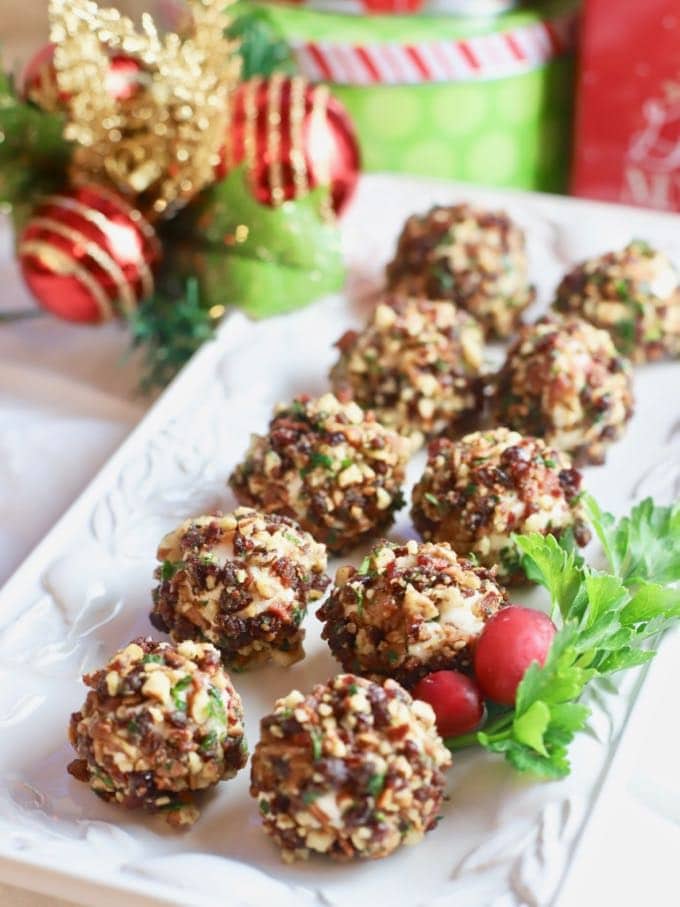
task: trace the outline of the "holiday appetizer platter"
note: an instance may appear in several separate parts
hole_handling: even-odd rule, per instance
[[[7,585],[2,594],[3,877],[74,897],[208,905],[222,889],[233,903],[347,904],[381,896],[397,903],[549,904],[554,900],[597,801],[654,648],[672,651],[659,634],[677,615],[679,462],[676,396],[680,365],[673,357],[672,265],[680,256],[670,216],[524,194],[500,193],[399,177],[365,177],[342,228],[350,279],[345,293],[326,297],[304,310],[259,323],[230,315],[80,499]],[[499,271],[522,316],[480,284],[467,309],[403,294],[420,292],[409,249],[432,239],[433,223],[452,246],[461,224],[467,252],[492,266],[493,236],[502,232],[511,261]],[[610,334],[569,313],[536,323],[554,298],[559,309],[589,305],[598,286],[600,324],[617,308],[636,325]],[[437,365],[424,394],[419,339],[462,371]],[[512,394],[494,398],[465,382],[464,363]],[[578,407],[567,395],[582,368],[595,408]],[[550,387],[551,410],[531,400],[528,374]],[[391,372],[356,368],[376,350]],[[349,384],[356,402],[372,393],[376,417],[348,398]],[[481,399],[491,415],[476,429]],[[559,405],[578,415],[566,428]],[[637,304],[626,306],[622,280]],[[508,346],[489,338],[515,334]],[[317,506],[329,494],[335,508]]]
[[[217,894],[235,904],[356,904],[379,898],[401,904],[545,905],[557,899],[620,754],[630,747],[637,694],[670,648],[663,635],[680,617],[680,433],[676,400],[680,383],[680,247],[672,217],[529,194],[496,192],[402,177],[366,177],[357,184],[358,155],[348,119],[326,90],[281,73],[238,81],[248,45],[211,0],[195,3],[191,28],[161,37],[148,17],[141,27],[86,0],[52,0],[52,46],[24,79],[23,95],[5,84],[3,152],[14,167],[25,149],[35,177],[48,128],[64,165],[46,174],[41,201],[9,179],[1,187],[14,217],[24,278],[43,306],[77,321],[131,317],[137,339],[153,336],[150,377],[168,374],[192,348],[177,343],[191,327],[202,340],[223,322],[78,501],[0,592],[1,864],[3,879],[96,903],[215,904]],[[240,40],[241,61],[231,66],[231,41]]]

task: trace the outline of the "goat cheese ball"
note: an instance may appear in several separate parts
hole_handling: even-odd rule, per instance
[[[69,774],[87,783],[99,797],[129,809],[139,808],[163,814],[171,826],[193,825],[200,813],[193,802],[193,794],[234,776],[248,762],[241,701],[221,663],[219,652],[211,645],[187,641],[177,646],[141,637],[114,655],[103,669],[84,675],[83,680],[91,688],[81,709],[71,715],[69,738],[79,757],[68,765]]]
[[[378,304],[362,332],[347,331],[337,343],[341,355],[330,376],[334,390],[339,397],[349,396],[363,408],[373,410],[381,423],[409,437],[416,450],[425,439],[449,430],[465,416],[475,411],[481,403],[481,383],[479,378],[483,362],[483,333],[476,319],[451,303],[388,295]]]
[[[177,641],[189,639],[212,642],[219,650],[226,665],[241,671],[270,661],[283,666],[290,665],[304,657],[303,643],[305,632],[302,625],[309,603],[320,599],[331,579],[325,574],[327,559],[325,547],[287,517],[262,513],[243,507],[228,515],[204,516],[186,521],[161,541],[157,555],[161,564],[154,574],[160,582],[153,594],[152,625]]]
[[[324,623],[322,636],[344,669],[378,678],[391,677],[410,689],[424,675],[443,669],[469,669],[472,649],[487,619],[508,603],[506,592],[496,582],[494,572],[458,557],[448,544],[420,544],[412,540],[405,544],[382,541],[375,546],[359,567],[343,566],[337,572],[334,586],[328,599],[316,614]]]
[[[629,361],[618,353],[609,334],[577,316],[554,320],[545,319],[523,328],[508,352],[506,360],[497,378],[495,401],[497,422],[526,434],[543,438],[548,444],[570,453],[575,463],[604,463],[607,446],[620,437],[633,412],[632,370]]]
[[[591,537],[580,500],[581,475],[573,466],[567,454],[549,447],[543,440],[523,436],[504,427],[490,431],[474,432],[455,442],[442,439],[431,443],[425,472],[413,490],[412,521],[424,539],[450,543],[458,555],[470,555],[486,567],[496,567],[499,581],[507,585],[527,582],[511,534],[537,532],[558,536],[571,529],[578,545],[585,545]]]
[[[614,251],[581,263],[563,278],[556,292],[555,308],[560,312],[579,315],[598,327],[608,331],[619,351],[637,363],[680,355],[680,274],[665,254],[655,250],[647,242],[635,240],[619,251]]]
[[[292,403],[277,406],[267,435],[254,435],[244,461],[234,470],[229,482],[239,501],[268,513],[278,513],[292,518],[335,553],[350,549],[390,525],[404,502],[402,490],[410,447],[408,440],[380,424],[373,413],[364,411],[354,402],[344,403],[329,393],[317,399],[299,395]]]
[[[528,268],[524,233],[505,213],[479,210],[468,204],[458,204],[451,206],[436,206],[424,215],[413,215],[406,222],[398,240],[394,257],[387,267],[388,287],[393,290],[439,300],[449,300],[476,317],[483,327],[487,336],[503,338],[513,333],[519,323],[522,311],[534,300],[535,290],[528,282]]]
[[[277,843],[286,862],[307,858],[313,853],[325,854],[337,860],[384,858],[403,844],[415,844],[436,825],[444,790],[444,771],[452,760],[436,730],[434,714],[429,704],[415,700],[397,683],[388,679],[382,685],[347,673],[315,687],[307,696],[296,690],[276,702],[274,712],[261,720],[261,738],[253,754],[250,792],[258,801],[265,832]]]

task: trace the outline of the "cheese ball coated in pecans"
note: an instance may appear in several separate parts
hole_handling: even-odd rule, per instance
[[[79,757],[68,766],[69,773],[88,784],[99,797],[130,809],[139,808],[162,813],[171,826],[192,825],[200,814],[193,802],[193,794],[234,776],[247,762],[241,700],[221,665],[219,653],[212,645],[187,642],[177,645],[139,638],[115,654],[105,667],[82,678],[91,689],[81,710],[72,714],[68,736]]]
[[[632,370],[629,362],[618,353],[609,334],[575,316],[554,320],[546,318],[523,328],[509,350],[504,364],[497,377],[494,400],[497,423],[526,434],[542,438],[550,445],[570,453],[576,464],[604,462],[606,447],[621,436],[633,412]]]
[[[565,453],[551,448],[539,439],[523,436],[505,427],[489,431],[473,433],[455,442],[443,440],[432,442],[424,474],[413,490],[412,520],[424,539],[450,543],[458,554],[473,556],[481,565],[497,567],[499,580],[506,584],[526,582],[511,535],[515,533],[551,533],[558,537],[567,530],[571,530],[578,545],[588,544],[590,535],[580,501],[581,476]]]
[[[528,269],[524,233],[505,213],[479,210],[466,203],[450,206],[435,206],[425,215],[413,215],[406,221],[398,241],[394,257],[387,267],[388,286],[392,290],[439,300],[449,300],[476,317],[489,337],[508,337],[517,328],[523,310],[534,300],[535,291],[528,281]]]
[[[347,673],[314,688],[308,696],[296,691],[277,701],[274,712],[261,720],[261,738],[252,757],[251,795],[257,798],[265,832],[276,841],[286,862],[308,858],[311,853],[322,853],[338,860],[383,858],[403,844],[415,844],[436,824],[444,789],[444,771],[452,760],[436,730],[434,714],[429,704],[414,700],[395,681],[387,680],[382,685]]]
[[[469,669],[473,647],[487,619],[508,603],[506,593],[497,583],[493,572],[458,557],[448,544],[420,544],[412,540],[404,545],[382,541],[374,547],[358,569],[346,565],[337,571],[335,584],[328,599],[316,614],[324,623],[322,635],[345,670],[377,678],[391,677],[410,689],[424,675],[443,669]]]
[[[407,439],[381,425],[372,413],[364,413],[355,402],[342,403],[330,392],[317,400],[301,395],[290,404],[279,404],[265,436],[254,435],[244,461],[235,469],[229,481],[239,501],[268,513],[276,513],[296,519],[302,527],[336,553],[350,549],[391,524],[396,511],[403,506],[402,488],[410,446]]]
[[[598,327],[608,331],[619,351],[637,363],[659,359],[665,356],[676,357],[680,355],[680,275],[667,256],[640,240],[635,240],[619,251],[611,252],[579,264],[563,278],[556,292],[555,308],[560,312],[579,315]]]
[[[193,639],[210,642],[219,648],[225,665],[241,670],[271,661],[286,667],[303,657],[304,630],[301,625],[309,603],[320,598],[331,580],[325,573],[327,562],[326,549],[289,518],[263,514],[244,506],[228,515],[202,516],[185,522],[161,541],[157,556],[161,564],[154,575],[161,581],[153,592],[154,607],[150,617],[153,625],[176,640]]]
[[[348,394],[363,408],[373,410],[381,423],[411,438],[415,450],[425,439],[449,430],[465,416],[475,411],[481,403],[481,383],[479,379],[483,361],[483,335],[480,325],[472,316],[450,303],[386,295],[376,308],[362,332],[349,331],[336,343],[342,355],[331,373],[332,386],[339,397]]]

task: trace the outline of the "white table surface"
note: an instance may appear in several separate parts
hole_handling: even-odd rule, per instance
[[[139,375],[137,362],[122,362],[128,343],[125,333],[116,325],[94,328],[71,326],[48,317],[0,326],[0,585],[70,504],[145,411],[150,402],[133,395]],[[677,782],[678,724],[670,718],[677,713],[677,674],[644,694],[636,712],[638,748],[603,795],[604,806],[582,842],[589,852],[579,864],[579,871],[564,887],[558,907],[605,903],[617,907],[647,903],[660,907],[676,907],[680,902],[675,865],[680,849],[680,787]],[[10,232],[0,219],[0,312],[32,305],[12,262]],[[56,890],[49,898],[0,884],[0,905],[13,907],[69,907]],[[680,653],[679,636],[668,642]]]
[[[139,419],[151,401],[138,398],[133,394],[139,378],[138,361],[122,361],[128,346],[127,336],[119,326],[85,327],[70,325],[49,316],[0,325],[0,586],[82,490]],[[32,301],[24,288],[12,257],[12,236],[6,220],[0,218],[0,313],[32,307]],[[65,907],[67,903],[56,896],[45,897],[0,884],[0,904],[4,907]]]

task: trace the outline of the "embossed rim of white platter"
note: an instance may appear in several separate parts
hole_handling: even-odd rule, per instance
[[[521,804],[521,818],[494,812],[493,834],[477,833],[476,845],[456,856],[444,886],[423,896],[442,906],[464,890],[466,907],[480,905],[547,904],[555,899],[567,869],[581,869],[590,857],[574,844],[606,799],[615,795],[617,774],[625,775],[625,753],[633,748],[636,721],[627,718],[644,678],[648,690],[674,648],[669,644],[651,668],[625,680],[617,697],[600,690],[594,727],[575,747],[575,776],[567,787],[529,785],[496,760],[483,765],[463,756],[455,770],[459,786],[452,796],[463,804],[420,847],[383,861],[378,870],[353,867],[324,869],[317,863],[307,876],[268,861],[261,872],[247,862],[214,857],[215,845],[193,855],[184,872],[193,875],[193,888],[182,888],[179,876],[165,885],[160,877],[173,864],[182,865],[188,853],[156,857],[160,869],[147,875],[141,859],[126,873],[113,858],[119,835],[138,834],[144,846],[153,839],[153,824],[103,805],[92,819],[87,790],[75,791],[82,817],[71,813],[72,787],[30,809],[12,800],[13,813],[0,814],[0,879],[47,893],[102,905],[117,903],[122,893],[132,903],[214,904],[214,890],[202,877],[235,886],[224,897],[245,907],[267,903],[342,904],[373,896],[371,886],[391,884],[418,866],[418,854],[432,854],[433,863],[465,836],[464,819],[478,803],[468,798],[463,782],[496,783],[511,807]],[[261,406],[272,390],[266,375],[254,390],[230,389],[229,366],[247,354],[238,345],[276,343],[273,331],[288,332],[291,349],[283,352],[304,377],[306,356],[327,356],[299,341],[296,325],[322,339],[325,331],[360,321],[360,310],[336,296],[300,313],[254,326],[237,314],[226,320],[217,341],[206,346],[184,370],[66,514],[0,591],[0,642],[16,639],[15,627],[35,607],[37,594],[45,596],[48,570],[68,562],[91,537],[101,540],[127,513],[119,490],[134,481],[153,494],[154,462],[168,452],[159,442],[170,437],[182,462],[171,467],[189,483],[192,468],[200,461],[200,445],[191,446],[180,424],[205,427],[193,410],[226,417],[226,405],[252,408],[251,430],[262,428]],[[404,216],[435,201],[469,200],[507,208],[529,229],[530,247],[535,244],[533,267],[544,302],[565,264],[621,244],[631,236],[645,236],[680,260],[680,241],[674,239],[678,221],[675,216],[560,198],[392,176],[364,177],[357,200],[344,223],[344,237],[352,270],[351,295],[368,293]],[[677,477],[678,440],[661,416],[645,412],[610,456],[609,472],[591,472],[605,506],[623,509],[616,487],[618,478],[631,474],[638,493],[670,494]],[[680,362],[643,369],[638,380],[646,410],[655,408],[658,387],[680,379]],[[74,642],[76,656],[88,659],[99,644],[96,623]],[[48,833],[68,825],[64,851],[46,857]],[[581,761],[600,760],[586,796],[579,792]],[[112,609],[111,627],[120,619],[136,620],[136,612],[121,591],[122,614]],[[71,654],[65,637],[50,642],[67,666]],[[103,859],[92,839],[105,830],[111,836]],[[107,537],[107,552],[125,550],[126,532],[119,538]],[[3,656],[0,644],[0,672],[13,677],[16,666]],[[643,463],[643,477],[629,472],[635,456]],[[12,824],[42,816],[27,832]],[[9,802],[9,772],[2,768],[3,794]],[[216,487],[207,462],[205,494]],[[24,787],[42,767],[28,766]],[[186,512],[186,501],[172,503],[169,511]],[[650,446],[666,444],[658,463]],[[139,570],[135,551],[124,556]],[[408,532],[404,513],[397,530]],[[152,467],[148,476],[142,468],[147,461]],[[327,872],[332,882],[317,882]],[[633,439],[640,442],[630,457]],[[247,839],[251,821],[242,830]]]

